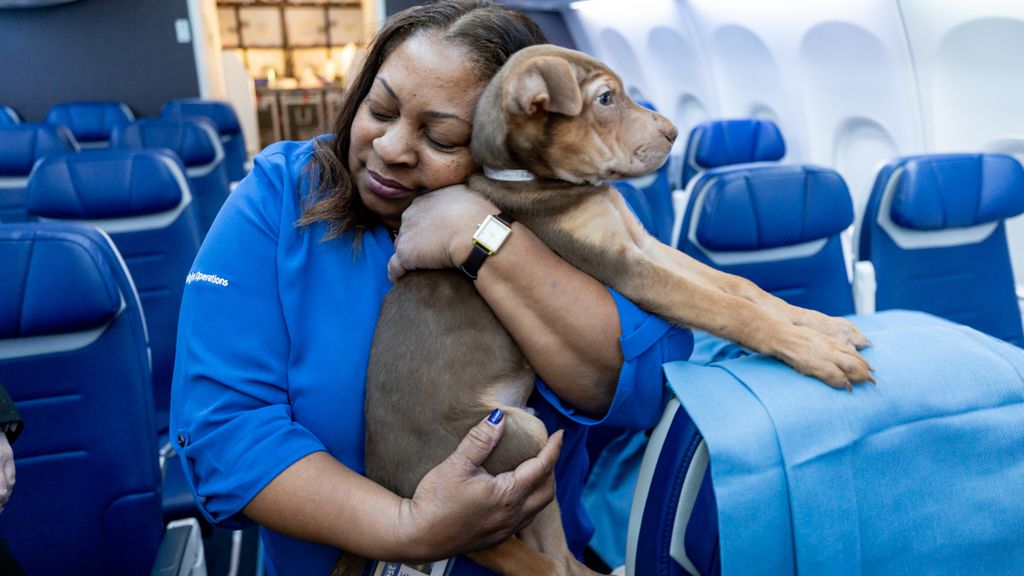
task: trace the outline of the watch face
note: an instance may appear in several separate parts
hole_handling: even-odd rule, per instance
[[[510,228],[492,216],[488,216],[482,224],[478,228],[473,237],[474,241],[490,253],[496,252],[511,233]]]

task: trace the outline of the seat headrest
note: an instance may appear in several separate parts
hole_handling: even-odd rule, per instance
[[[46,122],[50,124],[59,124],[67,126],[78,141],[87,142],[108,141],[115,126],[126,124],[133,120],[134,116],[130,110],[123,102],[74,102],[55,106],[47,113]]]
[[[231,105],[226,102],[212,100],[190,99],[179,99],[166,102],[161,111],[161,117],[167,119],[176,119],[198,117],[205,118],[212,122],[220,135],[233,135],[239,133],[241,129],[237,115]]]
[[[0,275],[0,338],[18,338],[75,332],[103,326],[116,316],[121,309],[122,297],[110,268],[105,264],[110,257],[100,249],[106,241],[99,232],[86,227],[61,225],[13,224],[0,226],[0,261],[4,261],[4,274]]]
[[[74,138],[65,126],[38,124],[17,124],[19,125],[0,126],[0,176],[27,176],[31,171],[36,160],[48,154],[76,151],[77,147]]]
[[[893,193],[890,215],[893,221],[902,227],[920,230],[937,230],[972,226],[1005,219],[1024,213],[1024,169],[1013,157],[1000,154],[950,154],[907,159]]]
[[[175,152],[186,167],[190,167],[208,164],[217,160],[219,148],[216,131],[208,120],[197,118],[175,120],[167,119],[154,119],[138,121],[115,128],[111,138],[111,146],[117,148],[164,148]]]
[[[707,183],[694,193],[703,195],[695,237],[704,247],[717,251],[748,251],[795,245],[833,236],[845,229],[853,222],[853,206],[847,187],[841,176],[831,169],[809,166],[764,165],[756,167],[726,168],[706,173],[702,181]]]
[[[696,147],[693,159],[698,166],[707,169],[735,164],[779,160],[785,155],[785,144],[778,126],[769,120],[746,119],[736,119],[706,122],[695,127],[692,132],[690,142]]]
[[[32,173],[28,185],[28,209],[35,216],[60,219],[106,219],[158,213],[174,208],[181,202],[184,192],[182,187],[188,185],[182,168],[171,155],[155,150],[114,149],[90,151],[46,157]]]
[[[20,117],[14,109],[5,105],[0,105],[0,126],[5,125],[12,125],[21,123]]]

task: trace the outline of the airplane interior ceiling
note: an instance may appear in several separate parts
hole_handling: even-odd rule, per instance
[[[878,166],[890,157],[920,153],[981,151],[1009,153],[1024,162],[1024,2],[1009,0],[966,2],[959,0],[656,0],[586,0],[569,4],[562,13],[577,45],[610,64],[623,78],[631,95],[649,101],[674,121],[682,134],[706,119],[745,117],[769,118],[779,124],[787,146],[786,162],[804,162],[834,167],[845,177],[859,215],[863,210]],[[1018,286],[1024,285],[1024,217],[1010,220],[1008,230]]]

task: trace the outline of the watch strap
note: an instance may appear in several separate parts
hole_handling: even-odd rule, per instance
[[[470,254],[460,268],[464,274],[473,280],[477,279],[480,269],[489,254],[487,250],[475,242],[474,242],[472,250]],[[515,219],[506,212],[501,212],[493,217],[498,220],[510,228]]]

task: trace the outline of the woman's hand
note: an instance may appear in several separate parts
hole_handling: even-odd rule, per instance
[[[404,499],[401,509],[401,526],[408,531],[403,540],[412,544],[409,556],[436,559],[471,552],[496,545],[524,528],[554,497],[553,471],[562,445],[562,431],[553,434],[539,454],[519,465],[515,470],[494,476],[481,467],[500,439],[505,425],[503,420],[495,425],[485,419],[471,429],[453,454],[432,470],[421,480],[412,499]]]
[[[419,269],[438,269],[458,267],[466,260],[472,247],[472,237],[475,229],[488,215],[498,213],[497,208],[487,199],[463,185],[455,185],[420,196],[403,212],[401,226],[395,245],[395,254],[388,263],[389,278],[394,282],[408,271]]]

